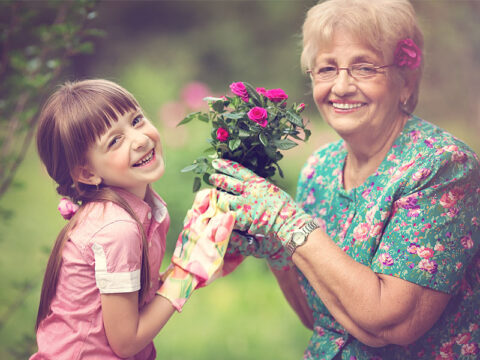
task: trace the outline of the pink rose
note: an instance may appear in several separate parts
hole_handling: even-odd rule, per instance
[[[455,206],[458,200],[460,200],[464,197],[464,193],[463,189],[459,187],[456,187],[443,194],[440,200],[440,204],[445,208],[451,208]]]
[[[267,90],[265,96],[273,102],[280,102],[284,100],[288,99],[288,95],[281,89],[270,89],[272,90]]]
[[[267,91],[266,89],[262,87],[257,87],[259,88],[256,88],[257,93],[259,93],[261,95],[266,96]]]
[[[229,138],[229,134],[227,130],[221,127],[217,129],[216,136],[219,141],[224,142]]]
[[[387,253],[382,253],[379,257],[378,259],[381,263],[382,264],[386,266],[392,266],[394,262],[392,257]]]
[[[305,103],[301,103],[296,107],[296,111],[299,113],[303,112],[305,108],[306,104],[305,106]]]
[[[462,246],[466,249],[470,249],[473,248],[474,244],[472,239],[470,235],[469,235],[462,237],[461,242]]]
[[[79,207],[77,204],[75,204],[70,200],[66,198],[62,198],[59,203],[58,208],[58,209],[60,213],[64,219],[68,220],[75,214]]]
[[[422,246],[417,249],[417,255],[424,259],[428,259],[434,256],[434,250],[430,248],[423,246]]]
[[[394,64],[400,67],[406,67],[412,70],[416,69],[420,66],[422,58],[422,51],[415,43],[412,39],[407,38],[398,42],[397,46],[394,53]]]
[[[253,108],[249,111],[247,115],[248,115],[249,119],[255,122],[261,126],[266,127],[268,122],[267,121],[268,114],[266,109],[257,106]]]
[[[430,175],[431,171],[431,170],[426,168],[422,168],[413,174],[412,178],[416,181],[420,181],[420,180],[424,179]]]
[[[420,248],[416,245],[417,244],[412,243],[408,246],[407,251],[412,254],[416,254],[418,249]]]
[[[438,266],[436,262],[428,259],[423,259],[419,262],[418,266],[420,270],[426,271],[431,274],[435,274],[437,272],[437,268]]]
[[[356,226],[353,233],[353,237],[354,237],[356,241],[362,241],[362,242],[368,239],[370,230],[370,225],[366,223],[360,223],[360,224]]]
[[[463,345],[461,349],[461,354],[469,356],[470,355],[475,355],[479,353],[479,348],[477,343],[475,343],[471,342],[473,343],[465,344]]]
[[[247,102],[249,101],[249,97],[248,92],[245,86],[242,82],[235,82],[231,84],[230,83],[230,88],[233,94],[239,96],[243,101]]]
[[[470,341],[471,337],[471,334],[469,333],[462,333],[458,335],[457,335],[456,339],[456,343],[460,345],[466,344]]]

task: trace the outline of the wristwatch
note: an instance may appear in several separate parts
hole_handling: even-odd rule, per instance
[[[303,245],[306,241],[309,234],[319,227],[315,219],[304,224],[300,229],[293,232],[291,237],[285,247],[286,250],[290,256],[293,254],[297,247]]]

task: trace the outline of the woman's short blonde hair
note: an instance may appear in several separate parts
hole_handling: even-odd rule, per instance
[[[383,56],[386,65],[393,63],[394,52],[398,41],[408,38],[412,39],[421,50],[423,50],[423,35],[418,25],[414,9],[408,0],[327,0],[316,5],[309,10],[303,25],[303,50],[301,56],[301,65],[303,70],[312,69],[315,65],[315,59],[320,51],[331,44],[336,30],[340,28],[345,31],[356,36],[368,46]],[[412,112],[418,100],[418,90],[423,64],[423,58],[421,66],[417,70],[402,69],[401,76],[415,76],[416,82],[414,91],[407,103],[407,111]]]

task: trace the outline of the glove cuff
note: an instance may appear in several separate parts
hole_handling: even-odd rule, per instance
[[[171,302],[171,303],[178,312],[181,312],[184,305],[191,295],[197,286],[199,281],[195,276],[178,266],[173,266],[166,271],[163,275],[163,283],[157,292],[157,295],[164,297]]]

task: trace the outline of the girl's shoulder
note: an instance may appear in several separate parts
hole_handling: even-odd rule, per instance
[[[124,237],[128,235],[137,237],[141,240],[141,233],[135,220],[120,206],[112,202],[91,202],[83,208],[78,221],[70,235],[70,239],[82,247],[87,247],[95,239],[96,235],[100,234],[104,237],[106,233],[113,238],[118,237]]]

